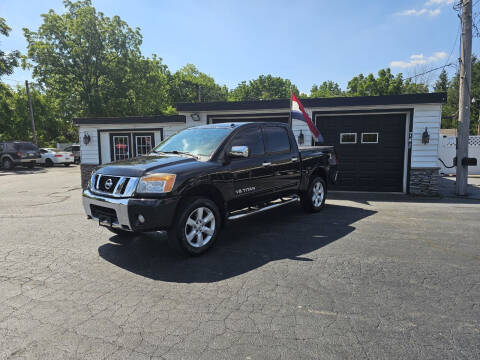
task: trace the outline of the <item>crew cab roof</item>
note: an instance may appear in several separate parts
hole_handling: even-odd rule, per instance
[[[223,123],[219,123],[211,124],[197,126],[194,128],[228,128],[235,129],[240,127],[243,126],[251,124],[268,125],[282,126],[286,126],[287,124],[280,122],[231,122],[227,122]]]

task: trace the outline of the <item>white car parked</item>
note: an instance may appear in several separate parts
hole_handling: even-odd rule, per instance
[[[74,155],[71,153],[56,149],[52,148],[40,148],[41,159],[36,162],[44,165],[50,167],[56,164],[63,164],[64,166],[68,166],[74,162]]]

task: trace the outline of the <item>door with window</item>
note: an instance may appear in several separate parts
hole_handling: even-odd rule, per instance
[[[274,197],[289,195],[297,190],[300,184],[301,170],[298,151],[292,143],[286,128],[279,126],[264,126],[263,129],[266,156],[263,166],[268,169],[272,178],[273,192]]]
[[[272,182],[273,173],[262,165],[264,161],[265,149],[260,126],[254,125],[242,129],[234,136],[227,147],[228,153],[233,146],[248,146],[249,152],[248,157],[231,158],[229,166],[229,171],[232,175],[232,199],[229,204],[229,208],[234,209],[242,208],[260,201],[262,197],[273,187]]]
[[[111,153],[111,161],[117,161],[124,160],[132,157],[130,134],[128,133],[110,133]]]

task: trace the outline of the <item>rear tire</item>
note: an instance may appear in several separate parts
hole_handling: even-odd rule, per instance
[[[70,163],[64,163],[65,168],[66,167],[70,166]]]
[[[6,170],[12,170],[15,166],[15,165],[11,159],[7,157],[2,160],[2,168]]]
[[[45,166],[48,167],[52,167],[54,164],[52,160],[48,158],[45,160]]]
[[[327,190],[326,184],[323,178],[319,177],[314,177],[310,183],[307,191],[301,194],[301,204],[303,208],[306,212],[317,212],[321,211],[324,207],[326,198]]]
[[[30,163],[26,165],[27,168],[32,169],[35,167],[35,163]]]
[[[220,212],[216,204],[208,198],[202,197],[196,197],[188,199],[181,208],[176,217],[177,221],[169,232],[169,245],[176,250],[180,250],[185,253],[192,256],[197,256],[202,254],[208,250],[216,241],[221,224],[221,219]]]

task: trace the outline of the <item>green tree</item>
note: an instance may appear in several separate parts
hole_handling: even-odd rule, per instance
[[[329,97],[335,97],[342,96],[345,94],[344,93],[341,89],[338,83],[328,80],[329,81],[325,81],[319,85],[314,84],[311,89],[310,93],[310,97],[316,98]]]
[[[271,75],[261,75],[256,79],[248,81],[250,82],[243,81],[234,89],[229,93],[229,100],[234,101],[257,100],[265,100],[289,98],[292,90],[297,96],[299,92],[297,88],[290,80],[279,77],[275,77]]]
[[[20,51],[12,51],[7,53],[0,48],[0,77],[4,75],[9,75],[13,73],[13,69],[19,65]],[[6,23],[4,18],[0,17],[0,34],[4,36],[8,37],[11,29]]]
[[[30,93],[35,114],[35,118],[38,142],[40,146],[53,146],[57,142],[65,142],[74,140],[76,137],[77,129],[72,125],[71,121],[64,121],[61,111],[58,105],[58,100],[50,94],[44,92],[37,86],[32,83]],[[31,140],[32,136],[28,102],[25,87],[19,85],[15,90],[1,84],[0,89],[0,139],[5,140]]]
[[[440,74],[439,77],[434,86],[434,92],[447,92],[449,84],[448,77],[447,73],[445,69],[443,69]]]
[[[428,92],[428,86],[421,83],[416,83],[409,79],[404,80],[402,72],[394,76],[389,68],[386,69],[381,69],[378,73],[376,78],[373,74],[369,74],[366,78],[362,73],[356,76],[349,81],[347,87],[347,95],[354,96],[366,96],[389,95],[412,93],[421,93]]]
[[[132,96],[132,82],[137,76],[130,71],[135,68],[134,64],[141,59],[140,46],[142,42],[142,37],[138,28],[134,30],[117,16],[110,18],[97,11],[91,4],[91,0],[74,1],[64,0],[65,13],[57,14],[52,10],[42,15],[43,21],[37,31],[23,29],[28,45],[28,56],[33,62],[33,77],[56,96],[67,113],[85,115],[112,115],[125,113]],[[114,104],[108,105],[110,99],[114,99]]]
[[[451,80],[448,85],[447,92],[447,101],[442,110],[442,128],[458,128],[458,113],[459,91],[459,74],[457,73]],[[472,56],[472,79],[470,91],[470,98],[475,100],[471,107],[470,120],[470,134],[474,135],[479,135],[478,130],[480,103],[480,62],[476,56]]]
[[[171,76],[170,81],[170,96],[174,104],[184,102],[198,102],[199,94],[202,102],[222,101],[226,101],[228,96],[228,88],[225,86],[221,86],[216,83],[213,77],[201,72],[192,64],[188,64],[180,69]]]

